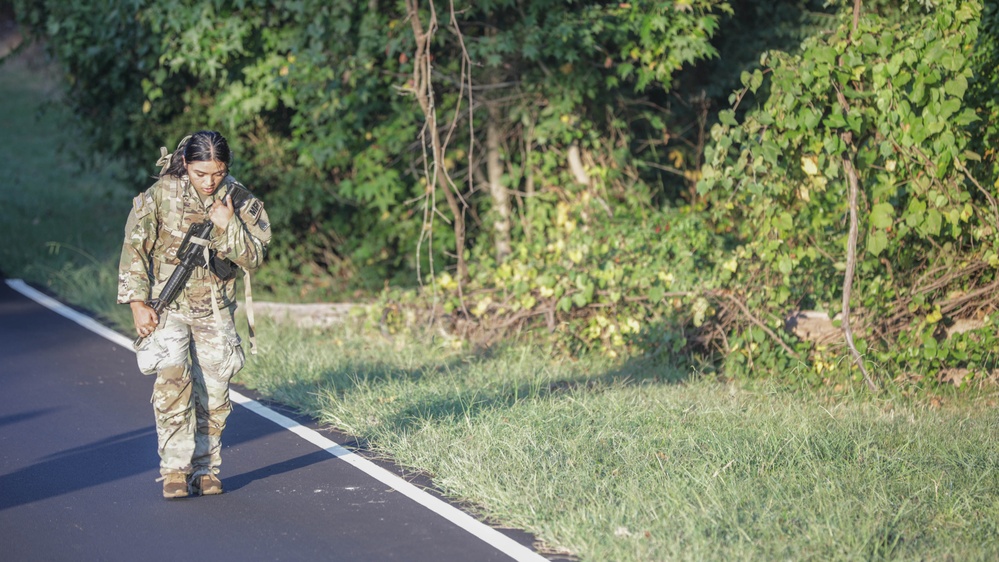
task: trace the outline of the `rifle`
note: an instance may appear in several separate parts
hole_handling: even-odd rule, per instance
[[[191,238],[207,239],[214,224],[210,221],[206,221],[202,223],[196,223],[189,228],[178,252],[179,263],[161,291],[159,297],[145,302],[156,312],[157,317],[174,301],[186,284],[196,267],[206,265],[203,254],[203,247],[199,244],[191,242]],[[133,344],[137,348],[145,337],[140,335]]]

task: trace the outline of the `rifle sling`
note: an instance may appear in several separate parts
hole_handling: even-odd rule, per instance
[[[255,332],[255,320],[253,310],[252,293],[250,277],[250,272],[244,269],[244,294],[246,305],[246,311],[248,324],[250,345],[250,353],[256,355],[257,351]],[[209,281],[212,297],[212,313],[217,326],[221,329],[223,325],[220,310],[218,306],[218,291],[215,280],[213,275],[209,275]],[[189,240],[190,243],[199,245],[203,247],[205,264],[211,264],[209,247],[212,243],[208,240],[192,235]],[[180,233],[182,238],[185,234]]]
[[[211,300],[213,316],[218,329],[221,330],[223,326],[221,314],[218,305],[218,297],[215,279],[213,275],[208,275],[211,292]],[[209,246],[208,244],[203,244],[203,249],[206,266],[210,263]],[[192,242],[196,243],[194,237],[192,237]]]
[[[244,270],[244,292],[248,325],[250,345],[250,353],[256,356],[257,350],[255,332],[255,321],[253,311],[252,292],[249,271]],[[216,277],[209,274],[209,283],[212,295],[212,312],[217,326],[221,329],[223,325],[220,310],[218,306],[218,298]],[[206,264],[210,263],[209,242],[205,240],[192,236],[190,240],[193,243],[202,245]]]

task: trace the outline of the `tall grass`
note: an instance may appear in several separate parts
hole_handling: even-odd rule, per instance
[[[359,437],[373,451],[430,474],[438,487],[497,523],[531,530],[553,551],[572,553],[584,560],[999,560],[999,453],[994,391],[954,394],[929,400],[890,396],[802,394],[775,388],[746,388],[703,377],[687,366],[634,361],[613,365],[596,360],[555,360],[544,350],[526,344],[470,353],[447,341],[371,336],[351,321],[330,330],[299,329],[261,319],[258,337],[262,348],[236,381]],[[52,80],[40,80],[37,67],[0,66],[0,156],[9,170],[0,187],[0,266],[7,275],[22,277],[128,326],[127,308],[114,305],[115,271],[124,220],[133,190],[116,182],[113,163],[97,158],[85,165],[59,148],[75,146],[72,120],[56,105],[39,114],[39,101],[51,98]]]

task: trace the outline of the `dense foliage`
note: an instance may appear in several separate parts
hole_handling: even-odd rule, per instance
[[[137,190],[153,170],[158,148],[199,127],[225,130],[238,154],[237,174],[267,201],[276,234],[270,262],[259,279],[278,295],[309,299],[341,297],[347,289],[405,288],[384,293],[393,302],[377,320],[389,331],[413,318],[397,312],[403,303],[420,302],[443,329],[487,341],[530,328],[551,331],[571,353],[590,348],[609,354],[719,354],[730,375],[780,372],[818,383],[829,369],[850,364],[840,343],[802,341],[784,329],[786,316],[797,310],[840,312],[848,263],[856,262],[849,318],[868,364],[894,376],[992,377],[989,329],[959,332],[952,326],[988,326],[993,308],[999,210],[995,201],[996,9],[977,2],[864,1],[855,29],[852,2],[700,0],[614,2],[494,0],[455,5],[427,1],[216,0],[211,2],[107,0],[88,7],[61,0],[16,1],[20,21],[43,36],[70,76],[71,100],[101,148],[134,159]],[[850,177],[857,179],[860,246],[855,255],[849,249]]]
[[[606,204],[643,205],[650,191],[691,185],[682,148],[672,158],[675,181],[662,180],[660,169],[640,170],[643,161],[665,161],[663,132],[674,111],[654,104],[654,97],[668,91],[676,71],[715,52],[709,41],[727,4],[719,0],[684,1],[674,6],[652,1],[616,4],[597,2],[479,2],[450,14],[431,14],[429,2],[411,17],[406,2],[378,2],[261,0],[207,2],[111,0],[95,6],[57,1],[19,2],[22,21],[47,34],[53,53],[64,63],[73,85],[70,98],[81,114],[89,117],[100,146],[130,156],[145,176],[161,144],[172,143],[192,128],[208,126],[225,130],[234,143],[244,180],[265,195],[277,228],[276,264],[269,269],[271,283],[308,286],[345,278],[355,286],[378,287],[396,274],[411,282],[416,267],[416,244],[431,218],[426,207],[443,207],[444,192],[427,202],[422,129],[426,119],[415,100],[414,67],[418,58],[411,21],[441,20],[430,46],[434,76],[435,110],[449,137],[440,167],[463,202],[457,220],[469,222],[467,248],[492,235],[492,222],[507,219],[515,237],[530,236],[536,222],[546,223],[557,199],[575,198],[566,157],[567,147],[577,144],[587,165],[600,166]],[[431,256],[441,267],[456,250],[454,235],[444,222],[457,218],[445,210],[443,220],[434,220]],[[505,218],[493,215],[488,183],[501,182],[509,192]],[[495,165],[487,162],[486,136],[495,133]]]
[[[858,250],[854,297],[855,321],[860,326],[859,351],[888,372],[907,377],[944,375],[956,383],[971,377],[993,378],[991,315],[995,308],[996,231],[999,224],[993,184],[979,182],[967,168],[983,158],[972,149],[978,115],[968,103],[970,84],[976,79],[974,58],[982,6],[975,2],[941,2],[926,16],[898,20],[862,14],[855,29],[848,11],[833,33],[807,39],[800,54],[768,53],[764,69],[744,76],[747,90],[765,90],[765,103],[738,122],[731,111],[721,113],[699,189],[711,199],[716,226],[736,233],[740,244],[733,253],[732,277],[724,283],[742,294],[759,317],[778,320],[790,309],[816,308],[838,313],[848,259],[849,174],[855,171],[860,187],[861,244]],[[819,346],[809,350],[815,366],[835,361],[829,351]],[[950,327],[961,322],[984,330],[952,334]],[[730,362],[750,362],[750,354],[731,354]],[[729,338],[736,345],[750,336],[745,333]]]

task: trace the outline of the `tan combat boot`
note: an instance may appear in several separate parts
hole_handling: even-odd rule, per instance
[[[187,497],[189,494],[187,479],[186,475],[182,473],[170,473],[162,477],[163,483],[163,494],[164,498],[170,499]]]
[[[204,496],[209,495],[217,495],[223,493],[223,487],[221,481],[213,474],[204,474],[193,477],[191,484],[196,494]]]

